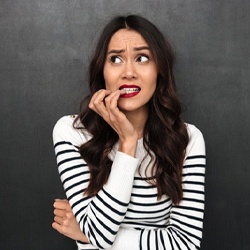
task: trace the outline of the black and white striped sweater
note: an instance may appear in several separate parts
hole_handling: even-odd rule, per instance
[[[78,130],[73,128],[74,116],[64,116],[56,124],[53,131],[53,138],[60,177],[68,200],[83,232],[89,240],[90,244],[77,242],[78,249],[142,250],[152,250],[199,249],[202,236],[204,205],[205,150],[204,140],[202,134],[195,126],[187,124],[190,140],[186,152],[186,156],[183,169],[183,199],[179,205],[174,205],[166,195],[162,196],[161,200],[157,200],[157,189],[145,180],[145,168],[149,162],[149,157],[143,160],[146,154],[143,144],[143,139],[139,139],[135,158],[118,151],[116,145],[110,154],[113,163],[108,182],[103,187],[95,197],[90,198],[84,195],[84,191],[88,185],[90,176],[89,168],[79,154],[78,147],[92,137],[86,130]],[[138,167],[141,163],[140,171],[141,176],[138,172]]]

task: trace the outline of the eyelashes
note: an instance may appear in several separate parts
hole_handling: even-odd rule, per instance
[[[122,59],[118,56],[111,56],[110,58],[110,62],[115,64],[122,63]]]
[[[149,56],[144,54],[142,54],[138,55],[135,59],[135,63],[136,62],[144,64],[147,63],[150,59],[150,57]],[[124,62],[124,61],[121,56],[117,55],[112,55],[114,56],[110,56],[109,61],[114,64],[119,64]]]
[[[149,56],[145,55],[141,55],[137,57],[137,61],[143,63],[150,61],[149,60]]]

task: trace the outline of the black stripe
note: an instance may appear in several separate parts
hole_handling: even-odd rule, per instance
[[[153,177],[134,177],[134,180],[145,181],[151,180],[156,178],[154,177],[156,176],[151,176]]]
[[[205,177],[205,174],[203,173],[185,173],[187,174],[182,174],[182,177],[186,177],[189,176],[193,177],[194,176],[198,176]]]
[[[92,208],[90,208],[93,213],[95,216],[95,217],[100,224],[109,232],[113,235],[117,234],[117,232],[112,230],[112,229],[99,219],[95,212]]]
[[[74,197],[77,195],[85,193],[84,192],[84,190],[80,190],[76,192],[72,194],[72,195],[67,197],[67,198],[69,201]],[[79,202],[80,201],[76,202],[79,203]],[[87,196],[86,198],[88,198]],[[72,208],[73,208],[73,207],[72,206]]]
[[[183,250],[180,248],[180,244],[179,246],[178,242],[174,236],[173,239],[174,240],[176,244],[178,249],[181,250]],[[173,232],[170,231],[173,231],[172,228],[169,228],[169,230],[173,236]],[[175,231],[175,233],[176,233],[176,232]]]
[[[77,215],[79,214],[87,208],[87,205],[82,207],[75,213],[75,217],[79,216]],[[83,217],[85,215],[84,213]],[[73,210],[73,205],[72,208]]]
[[[204,168],[207,166],[204,164],[193,164],[189,165],[185,165],[184,164],[183,169],[188,168],[193,168],[200,167]]]
[[[164,204],[169,202],[170,200],[171,199],[167,199],[159,202],[151,203],[141,203],[130,201],[130,205],[131,204],[139,206],[144,206],[142,207],[149,206],[156,206]]]
[[[191,249],[187,243],[188,241],[192,243],[189,239],[186,238],[188,237],[184,237],[186,236],[180,233],[182,232],[176,231],[176,234],[180,235],[179,236],[179,238],[186,247],[187,249],[191,250]]]
[[[155,230],[155,242],[156,250],[159,250],[158,239],[157,234],[157,230]]]
[[[97,240],[97,239],[93,230],[91,226],[89,226],[89,231],[91,235],[94,239],[96,243],[96,244],[98,247],[99,248],[103,249],[103,248]]]
[[[120,201],[112,196],[106,191],[105,190],[104,188],[102,189],[106,196],[107,196],[116,203],[120,205],[125,207],[126,205],[127,207],[129,203],[125,203]]]
[[[88,200],[92,198],[88,196],[83,196],[83,198],[79,200],[78,200],[72,204],[72,209],[76,206],[81,203],[86,203],[86,200]],[[77,192],[76,192],[70,196],[69,196],[68,200],[70,200],[75,196],[80,194],[84,192],[84,189],[83,191],[81,190]],[[88,205],[87,203],[86,207]]]
[[[150,250],[150,238],[151,230],[148,231],[147,240],[147,249]]]
[[[71,167],[67,167],[67,168],[63,170],[59,173],[61,177],[64,173],[65,173],[74,169],[75,169],[87,166],[87,164],[77,164],[79,165],[75,165]],[[82,172],[82,174],[87,174],[91,172],[89,171],[86,171]]]
[[[193,225],[180,220],[172,217],[171,219],[174,221],[179,223],[188,227],[202,232],[202,228],[198,227]]]
[[[121,212],[111,206],[101,198],[99,194],[97,194],[96,197],[101,203],[111,211],[115,213],[120,216],[123,216],[127,213],[125,212]],[[125,206],[124,206],[125,208],[127,207]]]
[[[75,217],[79,216],[77,215],[79,214],[87,208],[87,206],[85,206],[81,208],[75,213]]]
[[[146,198],[150,198],[157,197],[157,193],[151,194],[138,194],[132,193],[131,196],[136,197]]]
[[[124,220],[132,221],[135,220],[135,221],[137,220],[144,221],[150,223],[151,221],[152,220],[161,219],[158,221],[159,220],[155,221],[156,222],[161,222],[163,220],[167,220],[165,219],[169,218],[169,211],[165,211],[168,213],[158,216],[150,217],[146,216],[148,217],[131,217],[125,216]],[[132,223],[134,222],[129,222]],[[154,221],[152,222],[154,223]]]
[[[118,225],[122,224],[121,223],[120,221],[117,221],[112,218],[105,213],[102,211],[104,210],[102,210],[93,202],[91,202],[91,203],[99,213],[101,213],[103,216],[107,218],[107,220],[110,220],[113,224]]]
[[[177,231],[181,231],[194,238],[198,240],[199,241],[201,241],[201,238],[196,235],[193,234],[188,231],[187,231],[175,224],[173,225],[172,223],[171,226],[173,228],[177,228]],[[190,238],[189,241],[191,242]],[[184,237],[184,234],[183,235]],[[187,238],[188,240],[188,237]]]
[[[56,148],[58,146],[67,144],[68,145],[74,146],[72,143],[64,141],[60,141],[54,144],[54,148]]]
[[[74,157],[65,159],[59,162],[58,161],[58,165],[57,163],[58,167],[63,164],[67,162],[73,161],[76,160],[81,160],[82,159],[79,155],[78,157]]]
[[[81,220],[83,222],[83,226],[82,230],[84,234],[86,234],[84,225],[87,223],[87,214],[83,214],[80,219],[79,222],[80,224]]]
[[[142,229],[140,235],[140,250],[142,250],[142,240],[143,234],[145,229]]]
[[[62,182],[63,186],[66,182],[71,180],[82,175],[81,171],[80,173],[72,175],[64,179],[64,181]],[[89,180],[88,178],[87,181]]]
[[[65,193],[66,192],[75,187],[81,184],[88,182],[88,180],[82,180],[84,181],[80,181],[74,184],[73,184],[67,188],[65,189]]]
[[[184,198],[181,200],[186,201],[194,202],[199,203],[203,203],[204,205],[205,201],[204,200],[191,198]]]
[[[205,209],[194,208],[196,207],[190,207],[178,205],[179,206],[172,206],[178,209],[190,210],[200,212],[202,212],[203,214],[204,210]]]
[[[157,187],[152,185],[148,186],[138,185],[133,185],[133,188],[140,189],[152,189]]]
[[[164,250],[166,250],[166,247],[165,247],[165,242],[164,242],[163,234],[162,231],[160,230],[160,239],[163,247],[163,246]],[[169,238],[170,240],[171,247],[172,249],[175,249],[173,248],[172,241],[171,241],[171,238]],[[168,235],[168,234],[167,234]],[[168,237],[169,237],[169,236]]]
[[[203,222],[203,219],[199,217],[189,215],[174,211],[170,212],[173,214],[179,215],[179,216],[187,218],[198,221]]]
[[[166,228],[166,225],[162,225],[150,223],[147,224],[142,222],[128,222],[124,221],[121,223],[131,225],[143,226],[148,227],[162,228],[162,229]]]
[[[68,153],[72,153],[72,152],[80,154],[78,153],[80,152],[74,149],[66,149],[68,150],[63,150],[56,153],[56,157],[58,157],[60,155]]]
[[[181,183],[185,184],[189,184],[198,185],[204,186],[204,182],[192,181],[184,181]]]
[[[128,210],[126,211],[131,212],[142,214],[145,213],[147,214],[158,213],[163,211],[167,209],[165,208],[159,210],[149,211],[141,211],[135,210],[128,208]]]
[[[182,237],[186,239],[186,242],[190,242],[190,244],[195,246],[197,248],[195,249],[200,249],[197,245],[193,244],[195,243],[191,241],[193,240],[189,239],[191,238],[189,237],[184,234],[183,234],[181,230],[176,230],[176,232],[177,234],[182,236]]]
[[[203,194],[204,196],[205,192],[200,190],[195,190],[183,189],[183,193],[186,193],[184,192],[189,193],[202,194]]]
[[[194,156],[189,156],[185,159],[187,160],[191,159],[202,158],[206,159],[206,156],[204,155],[196,155]]]

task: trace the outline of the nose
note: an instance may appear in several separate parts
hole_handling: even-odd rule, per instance
[[[122,77],[126,79],[135,79],[137,77],[136,68],[134,64],[131,60],[128,60],[124,65]]]

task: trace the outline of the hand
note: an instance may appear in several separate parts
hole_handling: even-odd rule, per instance
[[[112,92],[105,89],[101,89],[94,94],[91,99],[89,104],[89,108],[93,110],[98,114],[103,117],[104,120],[115,130],[119,137],[120,141],[119,150],[130,155],[134,156],[137,142],[138,138],[138,135],[134,127],[131,123],[127,118],[124,113],[119,110],[118,106],[118,100],[121,94],[123,94],[126,92],[123,90],[119,90]]]
[[[55,209],[54,210],[54,216],[55,214],[54,221],[52,227],[60,233],[74,240],[78,240],[84,242],[88,242],[88,240],[84,234],[83,234],[77,221],[73,213],[70,205],[68,201],[64,199],[65,200],[56,199],[53,205]]]

